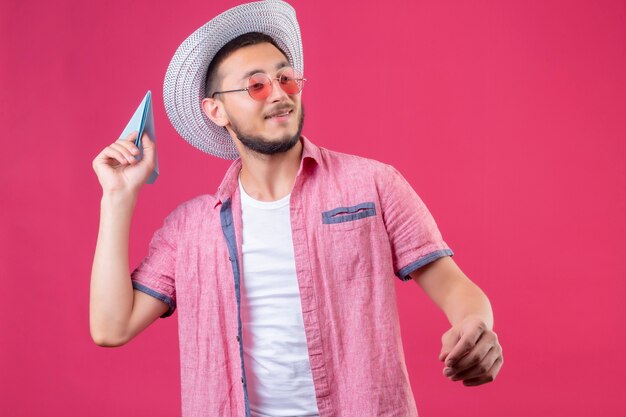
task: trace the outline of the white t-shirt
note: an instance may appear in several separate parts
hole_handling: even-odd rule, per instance
[[[318,416],[318,412],[305,335],[299,289],[296,274],[289,208],[290,194],[279,200],[270,202],[258,201],[246,194],[239,179],[242,211],[243,233],[242,251],[243,259],[243,270],[241,290],[241,305],[244,359],[252,417],[305,416]]]

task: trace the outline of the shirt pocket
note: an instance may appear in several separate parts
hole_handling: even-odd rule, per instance
[[[339,282],[372,275],[372,256],[374,256],[374,243],[376,235],[377,213],[375,202],[364,202],[356,205],[339,207],[322,212],[322,222],[321,226],[323,239],[323,251],[325,258],[326,272],[332,280]]]
[[[366,220],[362,220],[372,216],[376,216],[376,210],[375,203],[371,202],[364,202],[353,206],[343,207],[339,207],[326,211],[322,212],[322,223],[330,230],[347,230],[362,227],[369,223],[374,219]]]

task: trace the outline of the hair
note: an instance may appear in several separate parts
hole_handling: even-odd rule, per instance
[[[210,97],[219,88],[221,80],[218,78],[217,70],[220,64],[230,55],[237,50],[243,47],[263,43],[270,43],[283,53],[287,59],[287,54],[279,47],[274,39],[268,35],[258,32],[247,32],[249,33],[242,34],[226,43],[215,55],[208,67],[205,84],[205,97]]]

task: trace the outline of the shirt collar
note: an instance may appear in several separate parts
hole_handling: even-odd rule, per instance
[[[218,201],[214,204],[222,203],[231,198],[232,194],[236,191],[238,184],[238,177],[242,164],[240,157],[234,161],[228,169],[220,185],[216,194]],[[310,160],[318,164],[320,163],[320,149],[303,135],[301,135],[301,139],[303,146],[302,155],[299,169],[297,175],[300,175],[306,160]]]

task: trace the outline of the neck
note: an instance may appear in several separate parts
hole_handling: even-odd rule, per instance
[[[303,145],[301,140],[287,152],[273,155],[265,155],[256,153],[244,152],[241,153],[242,166],[241,175],[241,183],[247,194],[253,198],[260,201],[273,201],[281,199],[291,192],[301,161]]]

